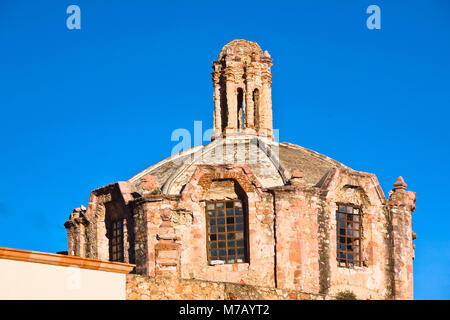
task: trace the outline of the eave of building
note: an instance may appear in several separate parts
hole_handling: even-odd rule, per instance
[[[88,258],[81,258],[81,257],[50,253],[34,251],[0,247],[0,259],[14,260],[27,262],[53,265],[60,266],[68,266],[100,271],[112,272],[126,274],[130,273],[134,269],[135,265],[117,262],[112,262]]]

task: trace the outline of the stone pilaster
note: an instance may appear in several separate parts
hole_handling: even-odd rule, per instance
[[[262,76],[262,83],[263,83],[262,87],[261,98],[258,123],[259,125],[258,132],[263,134],[265,136],[271,138],[273,134],[272,131],[273,124],[272,123],[272,110],[271,87],[271,75],[270,71],[265,71]]]
[[[154,276],[153,268],[148,268],[152,264],[148,261],[153,259],[153,255],[149,255],[148,234],[148,222],[146,206],[146,201],[140,201],[135,204],[133,209],[134,231],[135,236],[134,243],[135,259],[136,269],[136,273],[146,275]]]
[[[212,138],[213,140],[218,137],[222,134],[222,119],[221,98],[220,93],[221,89],[220,82],[220,72],[215,70],[212,74],[213,85],[214,89],[214,117],[213,126],[214,128]],[[219,66],[214,65],[213,67],[214,69],[219,68]]]
[[[155,246],[155,275],[180,276],[180,270],[179,265],[180,263],[179,244],[175,242],[177,239],[171,220],[172,220],[172,214],[169,209],[165,209],[161,215],[162,222],[158,230],[157,236],[158,242]]]
[[[253,98],[253,94],[255,87],[255,77],[256,75],[253,67],[250,65],[247,69],[246,80],[246,113],[245,122],[246,120],[245,127],[248,129],[254,129],[255,125],[255,107]]]
[[[390,192],[390,196],[387,204],[387,208],[392,228],[390,237],[392,246],[391,255],[391,259],[393,263],[392,269],[393,275],[393,294],[395,299],[413,299],[413,262],[414,254],[412,224],[412,214],[415,209],[415,203],[416,197],[415,192],[406,191],[406,184],[401,176],[399,177],[394,185],[394,189]]]
[[[227,98],[226,96],[227,104],[227,117],[228,121],[225,129],[227,133],[234,133],[237,129],[237,96],[236,87],[234,81],[234,73],[232,67],[228,67],[225,69],[226,83],[226,90]]]
[[[78,256],[83,257],[88,257],[87,246],[88,239],[86,239],[86,228],[88,227],[89,223],[85,216],[85,210],[84,206],[79,208],[75,208],[72,213],[69,217],[69,220],[64,223],[64,225],[67,231],[68,239],[68,255]]]

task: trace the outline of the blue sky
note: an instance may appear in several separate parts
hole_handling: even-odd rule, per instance
[[[417,235],[414,268],[416,299],[450,299],[449,180],[448,160],[450,155],[448,123],[450,112],[450,2],[445,0],[399,1],[233,1],[92,1],[31,1],[17,0],[0,2],[0,168],[2,183],[0,187],[0,246],[53,252],[67,249],[66,234],[63,225],[74,207],[87,203],[90,191],[109,183],[124,180],[169,155],[176,143],[170,139],[173,130],[183,127],[193,132],[193,120],[202,120],[204,129],[212,127],[213,105],[211,75],[211,64],[227,41],[238,38],[256,41],[272,55],[274,127],[280,129],[280,140],[298,144],[329,156],[355,169],[376,174],[386,195],[399,175],[404,177],[409,189],[417,192],[417,209],[413,215],[413,227]],[[66,26],[66,9],[72,3],[81,7],[81,30],[68,30]],[[371,3],[381,7],[381,30],[368,30],[366,9]]]

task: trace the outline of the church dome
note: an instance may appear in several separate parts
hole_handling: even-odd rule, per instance
[[[263,52],[255,41],[233,40],[222,48],[219,61],[213,61],[214,113],[210,144],[186,147],[192,136],[183,135],[182,140],[175,145],[171,156],[149,167],[128,180],[110,184],[92,191],[87,207],[76,208],[66,223],[69,254],[104,260],[135,264],[134,274],[127,275],[127,288],[133,298],[149,297],[149,286],[153,288],[156,279],[169,278],[175,280],[162,283],[150,298],[158,299],[187,298],[190,292],[174,290],[180,279],[191,279],[193,290],[205,283],[232,283],[246,285],[242,298],[255,296],[273,298],[273,294],[263,296],[263,292],[286,290],[275,296],[282,299],[292,292],[299,298],[335,298],[336,292],[349,288],[362,299],[412,299],[412,261],[414,257],[414,246],[411,240],[411,215],[415,208],[416,193],[407,190],[402,178],[398,179],[387,200],[374,174],[355,171],[328,157],[297,145],[276,141],[280,132],[273,128],[272,109],[272,60],[267,51]],[[411,279],[398,287],[386,286],[386,278]],[[194,298],[211,298],[210,290],[200,290]],[[231,296],[231,291],[221,291],[216,296],[222,299]],[[205,136],[203,132],[194,131],[194,141]],[[386,242],[387,238],[398,239],[396,247]],[[338,280],[323,284],[322,277]],[[386,256],[395,268],[386,268]]]
[[[300,171],[307,186],[319,186],[330,170],[344,165],[323,155],[296,145],[274,141],[273,136],[271,90],[271,70],[272,60],[268,52],[264,52],[256,42],[239,39],[227,43],[220,52],[219,61],[213,61],[214,110],[214,132],[211,143],[203,146],[197,146],[172,156],[146,169],[129,180],[137,193],[141,193],[144,182],[142,178],[148,174],[152,176],[164,194],[176,195],[180,193],[191,178],[199,165],[228,166],[238,164],[247,165],[263,188],[277,187],[288,184],[294,171]]]
[[[143,177],[148,173],[153,176],[164,194],[179,194],[194,172],[198,165],[226,165],[238,163],[247,164],[263,187],[267,188],[285,185],[291,177],[293,172],[297,170],[303,173],[306,185],[311,186],[319,186],[331,170],[339,167],[348,168],[344,165],[326,156],[300,146],[284,142],[280,143],[252,136],[238,136],[218,140],[206,145],[193,147],[170,157],[144,170],[130,179],[129,181],[138,193],[142,192]],[[216,154],[223,154],[226,149],[230,151],[227,156],[217,157]]]

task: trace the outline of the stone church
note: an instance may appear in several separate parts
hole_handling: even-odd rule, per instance
[[[407,190],[404,180],[399,176],[387,200],[374,173],[356,171],[331,158],[294,144],[275,142],[272,120],[271,79],[272,57],[254,41],[234,40],[224,46],[212,67],[214,94],[214,129],[211,143],[185,150],[149,167],[128,180],[110,184],[92,191],[87,207],[75,208],[65,225],[68,235],[68,255],[132,264],[135,270],[127,276],[127,299],[332,299],[345,292],[353,294],[358,299],[413,299],[413,283],[414,235],[411,216],[415,208],[416,193]]]

